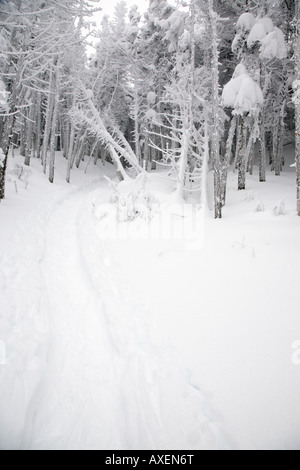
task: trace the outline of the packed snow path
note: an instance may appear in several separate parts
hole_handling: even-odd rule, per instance
[[[111,256],[110,244],[98,238],[94,223],[95,198],[102,199],[99,190],[83,188],[76,191],[63,192],[45,220],[40,213],[38,219],[41,230],[36,233],[40,240],[38,245],[34,239],[32,249],[39,249],[38,258],[39,271],[35,273],[40,282],[44,319],[39,338],[32,337],[32,344],[38,343],[39,347],[32,351],[32,361],[39,361],[35,368],[35,374],[29,379],[26,370],[20,372],[20,381],[14,382],[10,406],[14,407],[14,396],[19,398],[26,391],[20,414],[24,416],[11,432],[9,428],[11,424],[7,417],[6,442],[2,441],[2,447],[21,447],[25,449],[165,449],[169,448],[202,449],[225,448],[229,445],[220,425],[216,423],[208,401],[198,388],[191,385],[187,372],[174,353],[165,343],[164,335],[157,332],[137,298],[118,271]],[[33,264],[28,284],[37,268]],[[26,271],[20,259],[18,269]],[[23,236],[29,227],[23,226]],[[40,303],[35,315],[40,315]],[[30,257],[36,259],[32,251]]]
[[[47,369],[28,412],[27,426],[32,427],[32,435],[24,447],[43,448],[96,448],[100,441],[104,447],[109,445],[113,429],[106,429],[105,422],[99,419],[105,409],[110,408],[113,414],[117,403],[110,397],[113,373],[113,365],[104,328],[101,324],[102,314],[102,306],[86,277],[82,262],[78,243],[77,214],[84,194],[80,192],[70,197],[54,211],[46,231],[46,246],[45,275],[47,291],[48,313],[51,340],[49,349]]]
[[[270,173],[267,184],[259,185],[257,173],[251,177],[246,191],[236,192],[236,175],[229,174],[228,206],[223,221],[205,220],[205,242],[202,249],[190,250],[169,241],[134,240],[139,230],[145,228],[141,218],[130,224],[132,240],[114,240],[114,208],[106,206],[110,193],[103,174],[114,177],[110,166],[92,168],[91,176],[76,171],[71,186],[64,183],[65,159],[61,158],[55,185],[46,185],[39,161],[33,159],[28,189],[22,181],[17,180],[18,193],[15,193],[14,176],[8,184],[8,197],[0,205],[0,449],[137,449],[141,448],[162,449],[240,448],[247,449],[299,449],[299,411],[300,370],[298,345],[300,328],[298,282],[300,224],[295,212],[294,169],[287,165],[280,180]],[[153,194],[160,199],[162,178],[153,174],[151,182]],[[292,148],[286,152],[289,164],[294,163],[294,152]],[[219,280],[216,293],[216,272]]]

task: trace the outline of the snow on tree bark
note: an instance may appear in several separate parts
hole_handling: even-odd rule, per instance
[[[239,143],[238,164],[238,190],[245,190],[246,186],[246,171],[245,150],[245,146],[247,131],[247,129],[245,125],[245,120],[244,116],[241,116],[240,125],[240,139]]]
[[[226,200],[227,185],[228,169],[229,167],[232,154],[232,149],[234,137],[236,131],[237,125],[237,116],[233,116],[231,123],[227,140],[226,145],[226,149],[223,167],[222,176],[222,205],[225,206]]]
[[[54,60],[53,69],[53,109],[51,129],[50,146],[49,174],[49,180],[52,184],[54,181],[55,164],[56,136],[57,118],[59,97],[58,93],[59,79],[58,60],[57,56]]]
[[[217,15],[213,8],[213,0],[209,0],[208,6],[209,8],[209,17],[212,40],[212,56],[211,60],[212,82],[212,140],[211,144],[212,148],[212,155],[214,174],[214,196],[215,218],[222,218],[222,212],[221,167],[219,148],[220,135],[219,134],[219,56],[218,43],[217,20]]]

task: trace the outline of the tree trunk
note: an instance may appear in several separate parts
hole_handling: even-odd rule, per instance
[[[81,143],[79,147],[78,153],[76,157],[76,163],[75,163],[77,168],[79,168],[81,161],[84,160],[85,151],[86,139],[87,132],[86,132],[82,139]]]
[[[36,122],[37,127],[35,140],[35,144],[36,158],[40,159],[41,155],[41,124],[41,98],[41,94],[39,91],[37,94],[37,103],[36,116],[37,124]]]
[[[137,88],[135,89],[134,100],[134,122],[135,128],[134,132],[135,144],[135,148],[136,156],[140,165],[142,165],[142,161],[141,150],[140,142],[139,121],[139,102]]]
[[[227,141],[226,145],[226,149],[223,167],[222,176],[222,205],[224,208],[226,201],[227,184],[228,170],[230,163],[232,153],[232,149],[234,137],[236,131],[237,123],[237,119],[235,115],[232,119],[230,127]]]
[[[214,196],[215,218],[222,218],[222,204],[221,171],[221,166],[219,150],[219,138],[220,140],[219,131],[219,56],[218,43],[217,20],[217,15],[213,8],[213,0],[208,0],[209,14],[209,19],[211,31],[212,45],[211,71],[212,73],[212,139],[211,143],[212,147],[212,155],[214,174]]]
[[[120,168],[123,168],[122,179],[127,176],[125,171],[121,164],[120,158],[123,157],[135,170],[138,175],[143,170],[130,146],[121,132],[117,128],[112,130],[118,135],[116,139],[109,133],[101,117],[94,104],[83,85],[82,90],[86,97],[86,102],[93,118],[83,113],[82,118],[88,127],[92,129],[95,134],[99,135],[99,139],[106,144],[108,148],[114,163],[118,169],[118,174],[120,174]],[[119,161],[114,161],[115,157]],[[123,148],[121,144],[125,145]]]
[[[75,126],[73,122],[71,124],[71,132],[69,141],[67,158],[68,160],[67,169],[67,173],[66,180],[69,184],[70,183],[71,171],[72,167],[73,155],[74,144],[75,136]]]
[[[256,132],[258,124],[258,118],[259,117],[255,116],[251,119],[249,128],[250,134],[249,133],[248,144],[246,140],[245,141],[246,149],[245,158],[245,162],[247,171],[252,175],[253,174],[254,156],[254,148],[256,136]]]
[[[272,138],[272,133],[270,132],[268,132],[267,135],[266,143],[266,147],[268,151],[268,155],[269,163],[270,167],[273,163],[273,155]]]
[[[146,129],[145,134],[145,138],[144,155],[144,163],[145,169],[147,172],[150,159],[150,155],[151,149],[149,145],[149,133]]]
[[[5,181],[7,165],[7,156],[6,154],[4,160],[0,166],[0,201],[5,198]]]
[[[239,153],[240,138],[241,126],[240,124],[241,118],[240,116],[237,116],[237,127],[236,140],[235,151],[235,155],[233,167],[233,172],[235,173],[238,167]]]
[[[26,141],[25,157],[25,161],[24,162],[26,166],[30,166],[30,162],[32,154],[33,142],[33,130],[35,114],[35,106],[32,102],[31,107],[29,113],[29,120],[27,124]],[[33,100],[34,102],[34,96],[33,98],[32,96]]]
[[[182,131],[182,144],[179,163],[178,175],[177,192],[180,198],[184,198],[185,179],[188,157],[189,143],[190,137],[188,129],[186,125],[185,127]]]
[[[97,142],[95,149],[94,156],[94,164],[96,167],[99,157],[99,152],[101,152],[101,145]]]
[[[245,149],[245,143],[246,135],[245,120],[244,116],[241,116],[240,121],[240,139],[239,144],[238,165],[238,190],[245,190],[246,188],[246,170]]]
[[[294,85],[295,93],[294,99],[295,105],[295,118],[296,148],[296,176],[297,198],[297,208],[298,216],[300,216],[300,6],[298,1],[296,4],[296,23],[297,27],[296,29],[295,46],[294,55],[295,53],[296,77],[296,81]]]
[[[1,142],[1,147],[3,151],[4,155],[4,160],[0,169],[0,201],[5,198],[5,183],[7,164],[8,155],[14,128],[16,117],[15,111],[16,113],[17,100],[19,95],[20,89],[20,83],[19,74],[18,74],[11,94],[10,101],[10,115],[5,118],[4,126],[3,131]]]
[[[273,172],[276,168],[277,163],[278,159],[278,128],[279,124],[278,117],[278,112],[275,112],[274,117],[274,122],[272,140],[273,138],[272,147],[273,159],[272,166],[272,170]]]
[[[253,174],[254,163],[255,157],[255,145],[254,143],[251,149],[249,158],[248,167],[249,174],[252,176]]]
[[[53,82],[53,92],[54,90],[53,101],[54,101],[53,106],[52,123],[51,127],[50,150],[49,173],[49,179],[50,183],[54,182],[55,163],[56,145],[56,132],[57,124],[58,106],[59,102],[58,89],[59,78],[58,63],[58,59],[56,58],[53,65],[53,75],[54,73]]]
[[[26,128],[27,126],[26,119],[27,118],[23,117],[22,121],[20,137],[20,154],[22,157],[26,157]],[[25,117],[25,114],[24,115]]]
[[[266,182],[266,151],[265,130],[265,118],[264,109],[261,110],[260,121],[260,130],[259,151],[259,181],[262,182]]]
[[[54,101],[54,97],[53,93],[54,87],[54,80],[53,71],[51,68],[50,79],[50,92],[47,100],[46,119],[43,140],[42,159],[43,169],[46,175],[47,165],[48,149],[51,130],[51,125],[53,113]]]
[[[275,174],[276,176],[280,176],[282,170],[283,150],[283,137],[284,125],[283,118],[280,113],[280,116],[278,122],[277,144],[276,152],[275,169]]]

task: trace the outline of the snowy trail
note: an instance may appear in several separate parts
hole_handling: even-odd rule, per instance
[[[186,372],[174,355],[163,343],[163,334],[159,339],[135,293],[131,291],[124,278],[120,277],[111,257],[111,245],[98,238],[93,219],[94,197],[105,199],[104,192],[84,189],[72,194],[56,206],[45,229],[46,246],[43,270],[46,286],[46,309],[48,313],[50,343],[45,371],[38,384],[27,409],[22,446],[26,449],[128,449],[206,448],[228,447],[227,441],[214,421],[204,396],[189,384]]]
[[[0,278],[0,449],[149,449],[298,448],[299,422],[299,370],[291,360],[291,350],[299,331],[297,280],[299,225],[293,209],[294,193],[290,172],[283,176],[284,186],[278,193],[278,180],[274,177],[267,187],[254,182],[246,193],[236,193],[235,180],[228,194],[231,199],[221,231],[215,232],[215,221],[206,221],[206,249],[195,252],[160,240],[152,243],[134,238],[145,226],[141,218],[129,225],[133,239],[114,239],[115,208],[107,204],[110,194],[101,167],[97,178],[78,174],[74,186],[64,184],[64,168],[57,184],[44,188],[44,178],[38,165],[29,189],[10,197],[1,207],[1,215],[7,223],[1,226]],[[279,197],[285,200],[289,213],[284,217],[275,217],[273,209]],[[212,288],[217,270],[225,280],[217,297]],[[255,212],[256,200],[264,201],[265,213]],[[275,298],[272,293],[274,285],[281,286]],[[249,286],[257,293],[249,299]],[[232,295],[233,284],[240,295]],[[228,265],[234,274],[228,276]],[[247,298],[242,310],[240,302]]]
[[[114,404],[111,395],[112,368],[105,333],[101,326],[101,304],[90,287],[88,280],[84,276],[80,260],[77,237],[76,216],[82,196],[82,191],[75,196],[70,196],[54,213],[47,228],[46,241],[46,257],[44,265],[45,273],[50,334],[51,339],[46,373],[40,384],[28,410],[26,427],[28,431],[23,447],[40,448],[97,448],[100,442],[106,444],[110,437],[106,432],[107,428],[99,417],[107,418],[107,413],[102,412],[108,407],[113,408]]]

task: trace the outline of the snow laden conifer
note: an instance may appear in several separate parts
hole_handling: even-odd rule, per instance
[[[250,76],[244,64],[239,64],[236,68],[233,78],[229,82],[224,88],[222,96],[223,107],[232,109],[232,118],[234,123],[238,122],[237,130],[238,150],[237,160],[238,172],[238,189],[243,190],[246,186],[246,169],[253,145],[259,136],[258,123],[259,114],[263,105],[264,100],[262,91],[260,87]],[[224,170],[226,173],[228,162],[227,160]]]
[[[274,23],[272,19],[267,16],[263,16],[267,9],[262,6],[256,9],[258,16],[254,16],[254,11],[243,13],[237,21],[236,30],[236,35],[232,44],[232,50],[240,61],[244,63],[251,74],[260,84],[264,97],[264,105],[262,108],[259,123],[260,128],[259,167],[259,178],[261,182],[266,181],[266,132],[269,131],[272,142],[272,155],[271,157],[276,174],[280,174],[283,159],[282,155],[283,141],[284,121],[287,95],[286,66],[286,61],[288,54],[288,50],[284,34]]]
[[[0,140],[2,149],[7,157],[12,142],[15,146],[20,141],[20,152],[25,158],[25,164],[29,165],[32,157],[36,156],[41,159],[45,173],[49,167],[49,177],[50,183],[54,181],[55,152],[63,146],[67,147],[68,141],[64,119],[66,112],[62,108],[66,102],[64,94],[66,90],[66,85],[72,81],[71,71],[68,66],[67,53],[72,54],[77,44],[77,53],[80,45],[84,47],[84,41],[80,30],[84,24],[84,18],[92,15],[97,1],[77,0],[68,1],[64,0],[57,1],[49,0],[42,2],[35,0],[29,0],[25,2],[14,1],[3,3],[1,9],[3,28],[1,36],[5,38],[6,67],[2,71],[4,80],[9,86],[10,95],[9,99],[10,113],[2,117],[2,122]],[[70,86],[67,93],[69,97],[72,93]],[[4,187],[1,186],[1,194],[4,195]],[[84,64],[84,58],[80,63]]]

